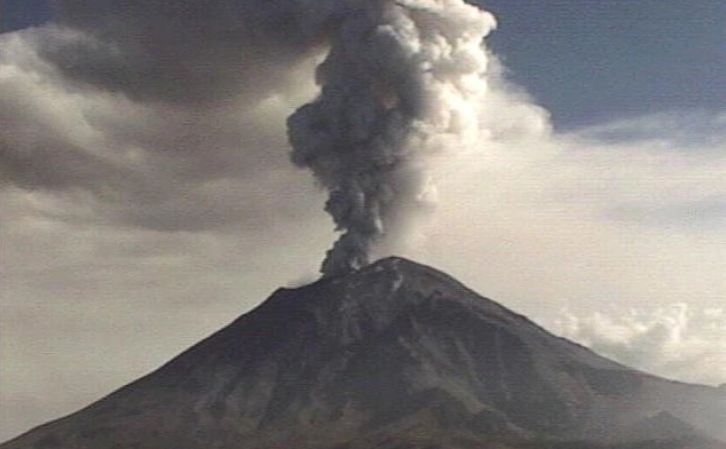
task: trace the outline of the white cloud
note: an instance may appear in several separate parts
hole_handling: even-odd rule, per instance
[[[583,343],[597,352],[610,357],[627,365],[670,378],[693,382],[718,385],[726,380],[726,309],[717,307],[696,310],[683,303],[658,308],[650,312],[630,310],[621,315],[596,313],[580,317],[565,309],[554,328],[560,335]]]
[[[672,111],[655,113],[651,115],[614,120],[610,122],[595,125],[576,131],[577,135],[592,141],[614,143],[637,142],[649,142],[653,144],[664,143],[673,150],[692,152],[700,150],[711,151],[722,149],[722,143],[726,138],[726,113],[701,110],[688,110],[684,111]]]
[[[726,239],[723,226],[714,226],[713,212],[673,214],[666,221],[650,210],[683,210],[684,204],[694,208],[726,196],[726,156],[715,149],[693,153],[680,150],[679,143],[667,139],[654,146],[651,141],[598,142],[576,135],[543,134],[527,139],[496,139],[482,144],[482,151],[464,162],[442,166],[439,210],[428,225],[426,243],[410,254],[449,271],[483,292],[535,317],[547,318],[553,314],[552,302],[569,297],[579,310],[686,301],[699,307],[711,307],[721,303],[726,293],[726,281],[720,273],[726,261],[723,243]],[[638,205],[638,214],[623,215],[622,209]]]

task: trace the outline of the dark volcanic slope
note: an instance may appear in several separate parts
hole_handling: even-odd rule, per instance
[[[347,276],[323,280],[300,289],[281,289],[257,308],[150,374],[77,413],[41,427],[3,445],[1,449],[127,449],[367,448],[598,447],[593,441],[627,447],[621,440],[649,441],[640,447],[726,447],[704,437],[726,437],[721,427],[726,421],[726,394],[720,389],[672,382],[638,372],[605,359],[580,346],[547,333],[531,321],[481,297],[441,272],[403,259],[388,258]]]

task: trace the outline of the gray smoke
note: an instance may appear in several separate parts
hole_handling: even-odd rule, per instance
[[[479,129],[479,104],[485,88],[486,53],[482,46],[483,39],[495,23],[491,15],[459,0],[377,0],[352,2],[338,16],[339,21],[327,31],[330,51],[316,72],[321,92],[316,100],[298,109],[288,120],[288,134],[293,148],[292,159],[296,165],[311,169],[319,183],[330,192],[325,208],[342,234],[328,254],[320,270],[326,276],[342,274],[368,264],[372,247],[386,235],[397,230],[407,210],[427,202],[432,188],[426,165],[435,154],[455,150],[476,140]]]

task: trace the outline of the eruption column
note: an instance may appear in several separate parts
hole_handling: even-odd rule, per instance
[[[483,39],[496,23],[491,15],[460,0],[366,0],[349,2],[329,29],[329,53],[315,73],[322,91],[314,101],[301,107],[288,120],[289,139],[293,148],[291,158],[296,165],[311,169],[320,185],[330,193],[325,207],[342,235],[329,252],[320,269],[325,277],[343,274],[368,264],[371,250],[384,236],[402,226],[404,215],[424,203],[431,184],[427,166],[434,155],[458,150],[476,141],[479,131],[479,110],[485,88],[486,52],[483,47]]]

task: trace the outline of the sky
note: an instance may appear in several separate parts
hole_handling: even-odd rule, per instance
[[[164,14],[164,2],[148,2],[143,9],[102,1],[60,0],[55,16],[44,1],[4,0],[0,41],[0,266],[2,272],[0,330],[0,441],[78,409],[148,372],[263,301],[275,288],[311,282],[336,235],[324,209],[325,195],[308,171],[291,165],[285,118],[319,93],[313,72],[327,50],[315,30],[318,1],[309,1],[297,27],[275,9],[255,8],[255,1],[221,1],[216,8],[193,6]],[[482,3],[497,17],[498,26],[485,41],[491,52],[479,124],[486,131],[473,149],[427,161],[437,188],[436,202],[400,240],[379,253],[404,255],[448,272],[477,291],[563,335],[624,363],[673,379],[717,385],[726,382],[726,169],[726,4],[721,1],[575,1],[493,0]]]

